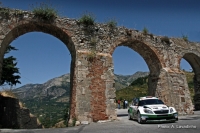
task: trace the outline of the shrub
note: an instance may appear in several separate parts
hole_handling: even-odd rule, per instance
[[[142,31],[144,33],[142,34],[146,34],[145,35],[149,33],[148,29],[145,27],[144,27]]]
[[[114,28],[118,25],[117,24],[116,20],[112,19],[108,21],[107,20],[107,24],[110,28]]]
[[[35,15],[37,18],[45,20],[54,20],[58,14],[58,12],[52,5],[44,3],[41,3],[38,7],[34,7],[33,5],[33,11],[32,11]]]
[[[94,25],[95,19],[94,15],[90,14],[91,13],[87,13],[85,14],[79,19],[79,23],[86,25],[84,26]]]

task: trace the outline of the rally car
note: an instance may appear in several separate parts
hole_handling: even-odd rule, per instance
[[[166,121],[173,122],[178,121],[178,113],[175,109],[174,107],[169,107],[164,104],[159,98],[150,96],[148,96],[144,97],[134,98],[133,101],[128,110],[128,116],[129,120],[132,119],[137,119],[138,123],[153,122],[157,122]]]

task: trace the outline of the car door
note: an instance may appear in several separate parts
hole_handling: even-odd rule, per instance
[[[129,107],[128,112],[131,117],[132,119],[133,117],[133,108],[134,108],[133,104],[130,106]]]
[[[137,118],[137,114],[138,108],[139,99],[137,97],[134,101],[133,112],[133,117],[136,118]]]

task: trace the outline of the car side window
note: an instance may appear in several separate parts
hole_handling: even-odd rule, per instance
[[[135,101],[135,97],[132,101],[132,106],[134,106]]]
[[[134,106],[138,106],[139,100],[136,98],[134,101]]]

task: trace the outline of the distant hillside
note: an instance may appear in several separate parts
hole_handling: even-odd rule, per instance
[[[70,74],[66,74],[59,77],[54,78],[48,81],[43,84],[28,84],[21,87],[13,90],[17,95],[20,100],[24,103],[27,108],[29,108],[31,113],[38,117],[40,121],[45,128],[53,127],[55,124],[63,120],[63,119],[65,112],[64,110],[69,107],[69,103],[70,85]]]
[[[59,77],[54,78],[48,81],[43,84],[27,84],[19,88],[15,89],[14,88],[14,92],[18,94],[19,99],[27,100],[30,99],[44,99],[42,98],[57,99],[59,101],[60,99],[64,97],[68,97],[70,90],[70,74],[66,74]],[[64,102],[68,102],[68,99],[67,101]]]
[[[139,71],[137,72],[132,75],[119,75],[115,74],[115,89],[118,90],[122,89],[128,86],[135,80],[140,77],[144,77],[150,74],[148,73],[150,72],[143,72]]]
[[[129,86],[124,88],[125,89],[117,90],[116,93],[116,99],[128,99],[126,100],[131,101],[134,97],[138,97],[147,95],[148,89],[147,91],[148,87],[148,84],[147,86],[148,80],[148,76],[144,77],[141,77],[133,81]],[[194,89],[193,80],[194,73],[189,72],[185,72],[186,77],[187,79],[188,85],[192,100],[193,100],[194,93]]]
[[[148,80],[148,76],[144,76],[146,77],[140,77],[132,82],[133,83],[129,84],[131,85],[123,89],[119,90],[116,91],[116,99],[120,99],[121,100],[125,99],[129,101],[133,101],[131,100],[135,97],[138,97],[147,95],[147,90],[148,92],[147,88],[148,88],[147,84]]]

